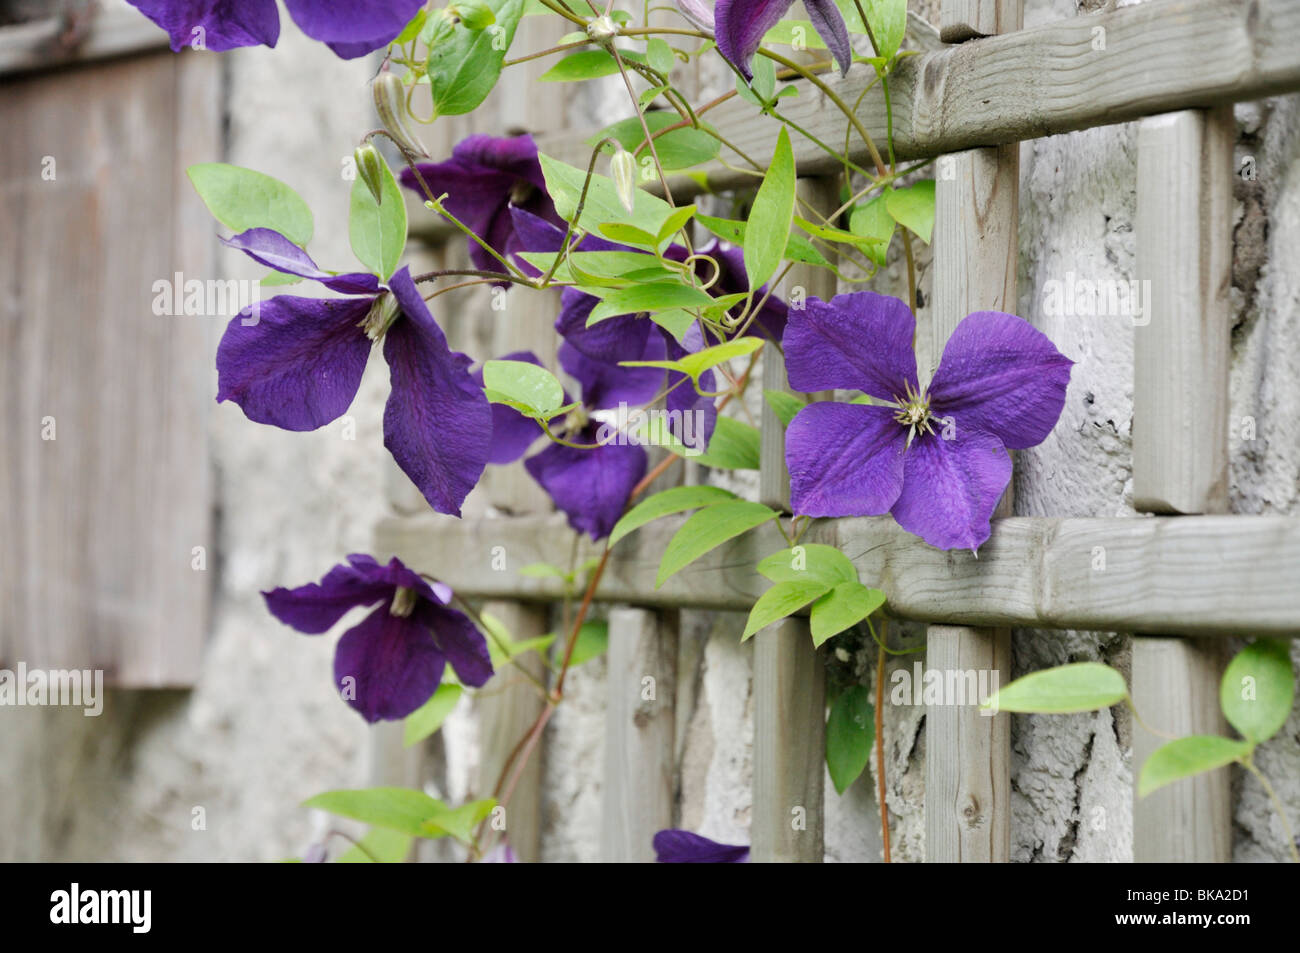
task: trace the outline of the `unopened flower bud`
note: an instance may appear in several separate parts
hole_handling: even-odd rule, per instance
[[[630,214],[633,210],[635,201],[636,179],[637,166],[634,156],[620,146],[611,158],[610,163],[611,176],[614,182],[617,195],[621,203]]]
[[[377,204],[382,204],[382,190],[384,160],[372,142],[366,141],[356,148],[354,155],[354,161],[359,175],[370,191]]]
[[[377,113],[384,130],[406,151],[425,158],[431,156],[412,130],[407,120],[409,114],[404,83],[394,74],[386,69],[376,77],[372,84],[372,90]]]
[[[602,15],[589,22],[587,26],[587,34],[592,41],[601,45],[608,45],[618,33],[619,29],[610,16]]]

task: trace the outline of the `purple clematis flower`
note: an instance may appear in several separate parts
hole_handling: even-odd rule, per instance
[[[789,384],[796,390],[859,389],[877,401],[873,405],[815,402],[802,409],[788,427],[786,448],[793,510],[812,517],[892,514],[899,525],[939,549],[977,549],[990,535],[989,520],[1012,474],[1008,450],[1032,447],[1045,439],[1059,419],[1073,362],[1061,355],[1047,337],[1018,316],[993,311],[975,312],[961,321],[946,344],[941,361],[927,390],[920,388],[912,344],[916,321],[904,301],[871,292],[838,295],[827,303],[811,297],[802,312],[792,312],[783,340]]]
[[[342,695],[369,722],[402,719],[425,703],[437,689],[449,662],[463,684],[479,688],[494,674],[485,638],[465,614],[447,606],[452,594],[446,584],[428,582],[394,558],[385,566],[365,554],[353,554],[326,574],[322,581],[287,590],[282,587],[262,593],[269,611],[282,622],[304,634],[324,634],[352,608],[375,606],[374,611],[342,636],[335,651],[334,679]]]
[[[751,62],[765,34],[785,16],[793,4],[793,0],[717,0],[714,8],[715,36],[719,52],[738,69],[747,81],[753,81]],[[834,0],[804,0],[804,7],[814,28],[826,44],[840,68],[842,74],[846,74],[852,62],[853,53],[846,24]]]
[[[191,45],[214,51],[262,44],[273,48],[278,41],[280,26],[275,0],[127,0],[147,17],[168,32],[173,52]],[[398,35],[423,4],[425,0],[360,0],[346,4],[323,0],[285,0],[285,6],[296,24],[309,37],[324,42],[342,59],[356,58],[386,45]]]
[[[725,845],[688,831],[677,829],[668,829],[657,832],[653,839],[657,863],[745,863],[749,861],[750,848],[742,845]]]
[[[417,168],[435,197],[447,193],[445,208],[504,257],[524,249],[517,243],[511,209],[522,209],[555,225],[564,226],[547,192],[535,142],[528,134],[500,139],[477,133],[456,144],[451,158],[443,162],[418,164]],[[505,273],[502,265],[476,242],[469,240],[469,253],[476,269]],[[409,167],[401,172],[401,183],[426,199],[418,178]]]
[[[622,439],[617,418],[622,409],[633,411],[654,399],[666,379],[661,368],[629,368],[591,360],[565,341],[559,348],[560,367],[580,384],[582,406],[573,411],[552,431],[572,443],[601,446],[580,448],[554,443],[525,461],[525,467],[567,517],[570,526],[596,540],[608,535],[621,515],[633,488],[646,472],[647,454],[641,445]],[[639,360],[664,360],[664,349],[660,338],[651,336]]]
[[[492,415],[492,443],[487,463],[494,465],[509,464],[521,458],[544,432],[536,420],[523,414],[506,404],[492,403],[491,407]],[[520,351],[504,355],[498,360],[527,362],[542,367],[542,362],[531,351]],[[472,377],[481,388],[484,384],[483,371],[480,366],[472,372]]]
[[[492,413],[482,389],[469,373],[470,358],[451,349],[405,267],[396,272],[383,290],[374,275],[363,273],[333,275],[319,269],[303,249],[272,229],[250,229],[225,242],[271,268],[314,280],[350,297],[322,299],[280,295],[248,307],[231,320],[217,350],[218,401],[234,400],[251,420],[298,432],[316,429],[344,414],[355,397],[373,342],[382,337],[384,356],[390,370],[391,392],[384,413],[385,446],[436,511],[459,515],[462,501],[477,482],[489,457]]]

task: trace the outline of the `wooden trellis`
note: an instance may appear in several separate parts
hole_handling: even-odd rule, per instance
[[[904,60],[891,80],[894,140],[899,159],[948,155],[937,181],[932,336],[937,347],[969,310],[1016,310],[1018,147],[1020,140],[1138,119],[1138,274],[1152,281],[1150,321],[1135,328],[1133,504],[1151,517],[1128,519],[1001,518],[979,555],[940,552],[883,518],[818,521],[805,539],[835,545],[852,558],[862,578],[886,591],[892,614],[929,623],[928,664],[944,669],[998,669],[1008,679],[1010,627],[1134,632],[1133,691],[1149,722],[1179,734],[1221,730],[1217,699],[1223,634],[1294,636],[1300,629],[1300,519],[1222,515],[1226,511],[1233,127],[1229,103],[1300,90],[1300,0],[1166,0],[1022,30],[1019,0],[945,0],[942,37],[956,44]],[[674,609],[748,610],[767,584],[751,570],[757,559],[784,545],[770,526],[721,548],[655,589],[657,559],[682,520],[667,519],[644,528],[616,547],[596,599],[637,608],[612,611],[604,849],[607,859],[649,860],[649,833],[672,820]],[[822,860],[823,670],[803,620],[790,619],[758,634],[755,649],[754,860]],[[926,834],[928,860],[1006,861],[1010,852],[1009,714],[982,718],[973,707],[933,707],[927,711]],[[377,528],[377,549],[448,581],[463,597],[504,600],[518,613],[562,597],[558,582],[491,570],[493,555],[503,546],[512,567],[553,558],[564,520],[514,499],[514,516],[455,520],[410,510]],[[1219,770],[1135,802],[1135,860],[1230,860],[1229,775]],[[777,123],[734,101],[711,111],[710,121],[760,165],[770,158]],[[815,90],[806,89],[784,107],[790,118],[829,142],[843,138],[842,118]],[[760,497],[777,506],[786,496],[781,425],[765,410]],[[800,138],[796,147],[804,199],[828,209],[836,203],[818,176],[834,171],[834,162]],[[543,151],[585,167],[584,136],[542,138]],[[873,138],[886,138],[884,106],[869,94],[858,113]],[[856,102],[871,71],[826,79],[847,102]],[[749,183],[721,164],[707,169],[708,187],[721,190]],[[833,294],[825,273],[800,271],[790,279],[817,295]],[[764,387],[785,387],[779,355],[766,354]],[[675,198],[700,192],[700,184],[684,177],[673,184]],[[646,675],[658,683],[653,703],[638,702]],[[550,336],[548,316],[538,315],[535,342]],[[600,552],[584,541],[579,558]],[[1136,740],[1135,760],[1150,753]]]

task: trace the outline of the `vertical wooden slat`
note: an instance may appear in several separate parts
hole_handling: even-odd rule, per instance
[[[507,756],[531,727],[541,712],[544,702],[537,687],[523,678],[512,665],[502,667],[486,685],[476,703],[481,754],[474,789],[475,797],[491,797]],[[512,794],[505,813],[505,837],[520,862],[535,864],[540,858],[542,749],[538,749],[531,757]],[[483,611],[499,619],[516,642],[543,636],[547,629],[548,615],[545,607],[509,601],[492,601],[484,604]],[[545,669],[537,653],[530,653],[520,659],[531,673],[544,681]]]
[[[970,39],[1007,32],[1020,28],[1021,0],[946,0],[942,5],[940,24],[940,39],[945,43],[959,43]]]
[[[1219,513],[1227,509],[1228,441],[1227,389],[1230,352],[1230,311],[1233,117],[1229,107],[1208,111],[1186,111],[1142,120],[1138,136],[1137,272],[1145,310],[1134,331],[1133,493],[1135,509],[1163,513]],[[1177,735],[1225,732],[1217,691],[1224,661],[1220,646],[1202,640],[1143,636],[1133,639],[1132,686],[1135,707],[1154,728]],[[1134,860],[1141,862],[1227,862],[1231,855],[1230,774],[1225,768],[1169,786],[1134,803]],[[1134,782],[1143,762],[1164,740],[1138,727],[1134,735]]]
[[[653,835],[658,831],[673,826],[674,787],[673,783],[677,638],[675,614],[628,607],[612,608],[609,617],[608,677],[601,840],[603,862],[653,862]]]
[[[1013,145],[975,150],[941,158],[937,180],[931,341],[936,364],[948,338],[961,319],[975,310],[1016,311],[1017,297],[1019,146]],[[1008,714],[985,715],[967,698],[964,704],[928,706],[926,720],[926,860],[933,862],[1007,862],[1010,854],[1010,739]],[[927,645],[927,665],[932,671],[996,671],[999,685],[1010,680],[1010,630],[930,626]],[[978,15],[979,33],[1004,32],[1020,28],[1020,0],[944,0],[940,21],[946,28]],[[996,515],[1009,515],[1011,491],[1009,486]]]
[[[824,669],[820,652],[813,647],[806,619],[786,619],[755,634],[754,660],[755,721],[752,840],[752,859],[757,862],[821,862],[824,858]],[[789,509],[789,480],[784,458],[784,427],[769,407],[764,407],[761,423],[760,500],[780,509]],[[789,271],[785,284],[786,297],[817,296],[828,300],[836,291],[835,276],[826,270],[797,265]],[[838,206],[838,185],[835,179],[804,179],[798,183],[799,197],[827,215]],[[763,389],[788,390],[784,365],[777,348],[769,346],[763,352]]]

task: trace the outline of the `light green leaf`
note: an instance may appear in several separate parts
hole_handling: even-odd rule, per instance
[[[523,0],[486,0],[495,17],[495,23],[485,29],[474,30],[462,23],[452,25],[441,17],[430,43],[427,70],[434,114],[438,116],[461,115],[471,112],[483,102],[496,84],[523,11]]]
[[[507,403],[531,416],[543,418],[551,416],[563,403],[564,395],[562,386],[556,377],[547,370],[529,362],[508,360],[488,360],[483,367],[484,386],[490,399],[499,403]]]
[[[424,824],[431,819],[442,816],[449,810],[445,804],[418,790],[396,787],[378,787],[366,789],[337,790],[320,794],[303,802],[303,806],[323,810],[336,815],[350,818],[403,833],[413,837],[443,836],[427,834]]]
[[[776,511],[757,503],[736,500],[717,504],[694,514],[688,519],[668,543],[658,570],[656,588],[660,587],[670,577],[694,561],[725,542],[778,517]]]
[[[404,721],[404,732],[403,747],[410,747],[435,733],[462,697],[464,689],[461,685],[453,683],[442,683],[424,705],[406,717]]]
[[[887,61],[893,58],[900,48],[905,35],[907,16],[907,0],[863,0],[865,12],[879,46],[876,51],[877,55]],[[852,9],[852,0],[843,0],[841,10]],[[852,11],[855,22],[859,19],[854,8]]]
[[[592,309],[587,321],[588,327],[608,318],[620,315],[678,309],[702,308],[711,306],[714,300],[707,292],[695,287],[679,283],[656,282],[647,284],[637,284],[603,293],[601,302]],[[666,366],[674,362],[621,362],[625,366]]]
[[[874,710],[870,691],[867,686],[855,685],[840,693],[832,704],[826,727],[826,763],[837,794],[842,795],[861,774],[866,767],[874,740]]]
[[[652,234],[657,234],[658,230],[673,212],[673,208],[661,199],[641,189],[634,190],[634,211],[629,216],[621,202],[611,179],[593,174],[579,225],[588,231],[598,232],[601,223],[623,223],[632,224]],[[546,181],[548,193],[554,201],[558,214],[567,221],[573,219],[586,177],[587,172],[540,153],[539,158]]]
[[[760,433],[757,428],[733,418],[719,416],[707,449],[703,454],[687,454],[681,444],[665,444],[672,453],[689,457],[700,464],[714,469],[735,470],[758,470],[760,465]]]
[[[626,535],[654,520],[673,514],[704,507],[736,498],[732,492],[719,487],[703,485],[675,487],[658,492],[639,503],[626,513],[615,525],[609,536],[609,545],[613,546]]]
[[[1100,663],[1086,662],[1065,665],[1033,673],[1015,680],[986,701],[982,707],[1004,711],[1059,714],[1098,710],[1122,701],[1129,695],[1123,678],[1115,669]]]
[[[725,241],[743,248],[745,240],[746,223],[742,221],[718,218],[697,214],[696,219],[704,228]],[[794,231],[790,233],[783,256],[787,260],[828,267],[830,262],[806,239]]]
[[[781,422],[783,426],[788,427],[795,415],[806,406],[806,402],[798,396],[788,392],[765,389],[763,394],[766,401]]]
[[[520,575],[533,578],[540,578],[551,577],[564,578],[566,575],[565,571],[559,567],[552,564],[541,562],[526,565],[517,571]]]
[[[788,239],[795,203],[795,161],[786,128],[781,125],[772,161],[757,192],[749,218],[748,240],[743,254],[750,289],[755,289],[764,284],[774,275],[780,264]]]
[[[886,206],[886,195],[882,195],[854,208],[850,215],[850,232],[864,239],[871,244],[863,250],[874,263],[881,266],[885,264],[888,250],[895,228],[895,223]]]
[[[1142,765],[1139,777],[1138,796],[1143,797],[1168,784],[1227,765],[1247,755],[1254,747],[1249,741],[1239,741],[1216,736],[1190,736],[1172,741],[1155,750]]]
[[[719,154],[721,143],[705,123],[699,128],[686,126],[658,135],[661,130],[680,122],[681,118],[675,110],[654,110],[644,114],[646,126],[654,137],[655,151],[663,168],[667,171],[687,169],[711,160]],[[636,116],[615,123],[589,138],[587,144],[594,146],[606,137],[613,137],[626,149],[634,154],[641,164],[651,154],[645,142],[645,132]],[[653,171],[653,167],[642,164],[641,168]],[[607,151],[611,148],[607,143],[605,147]]]
[[[660,367],[681,372],[691,377],[693,383],[697,385],[700,375],[706,371],[730,360],[751,354],[763,346],[763,339],[747,336],[715,345],[687,355],[677,361],[643,361],[621,362],[621,366],[645,366]]]
[[[928,245],[931,240],[935,211],[935,181],[925,180],[903,189],[887,192],[884,197],[886,209],[895,221],[912,231]]]
[[[810,614],[810,628],[814,646],[819,646],[833,636],[864,620],[885,603],[886,597],[882,591],[867,587],[858,581],[841,583],[815,603]]]
[[[1264,742],[1282,729],[1292,708],[1295,682],[1291,664],[1289,639],[1260,639],[1246,647],[1233,658],[1226,668],[1220,685],[1220,703],[1227,721],[1245,738],[1256,743]]]
[[[360,846],[354,845],[336,859],[336,863],[403,863],[410,852],[413,838],[406,834],[380,827],[372,827],[360,841]]]
[[[593,620],[583,624],[579,631],[578,635],[570,661],[570,667],[576,667],[607,652],[609,638],[607,622],[602,620]]]
[[[539,80],[547,82],[556,82],[579,81],[617,74],[619,70],[615,58],[603,49],[592,49],[569,54],[540,76]],[[644,54],[620,48],[619,53],[623,60],[646,64]]]
[[[253,170],[223,163],[206,163],[189,166],[187,173],[194,187],[214,217],[222,224],[236,233],[259,227],[274,229],[299,246],[305,246],[312,236],[314,228],[312,213],[306,202],[289,186],[277,179]]]
[[[407,230],[407,216],[405,203],[401,191],[386,161],[380,169],[382,203],[377,203],[366,185],[359,176],[353,183],[350,203],[349,236],[353,252],[363,265],[385,281],[396,270],[405,246]]]
[[[799,544],[791,549],[783,549],[764,558],[757,566],[758,572],[766,578],[774,582],[815,579],[823,584],[825,592],[842,583],[858,581],[857,571],[848,557],[834,547],[827,544]]]
[[[646,54],[647,62],[651,68],[660,73],[666,75],[671,71],[675,63],[675,58],[672,49],[666,41],[658,37],[652,37],[647,42]]]
[[[500,619],[487,612],[481,612],[479,618],[487,632],[487,646],[494,669],[498,669],[514,658],[530,651],[544,652],[556,637],[552,634],[516,641]]]
[[[664,242],[684,228],[686,224],[697,213],[694,204],[680,208],[670,216],[661,227],[657,237],[659,242]]]
[[[496,800],[491,798],[466,803],[455,808],[440,804],[440,810],[421,824],[422,836],[431,839],[450,835],[462,842],[470,841],[473,830],[491,811],[496,804]]]
[[[827,592],[824,582],[810,577],[801,580],[778,582],[761,595],[751,610],[742,637],[743,642],[760,630],[806,606]]]

